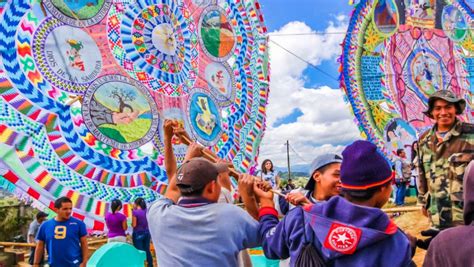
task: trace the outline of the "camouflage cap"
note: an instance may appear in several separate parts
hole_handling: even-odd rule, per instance
[[[456,108],[456,114],[458,115],[462,114],[464,110],[466,105],[466,101],[465,100],[461,98],[457,98],[455,94],[451,91],[447,90],[439,90],[431,95],[429,98],[428,103],[428,110],[424,111],[423,113],[428,117],[433,119],[433,117],[431,113],[432,112],[435,100],[440,99],[444,100],[450,103],[454,103],[457,107]]]

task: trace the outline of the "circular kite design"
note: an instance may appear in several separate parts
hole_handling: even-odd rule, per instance
[[[422,113],[426,109],[429,95],[439,90],[451,90],[458,96],[464,98],[468,103],[466,110],[459,118],[464,121],[474,121],[474,106],[473,97],[474,79],[470,78],[474,75],[474,34],[467,25],[472,25],[474,13],[463,1],[454,1],[449,5],[439,1],[429,1],[422,5],[418,1],[388,0],[378,0],[374,1],[362,0],[355,6],[343,47],[343,54],[340,59],[342,66],[341,85],[351,106],[362,136],[377,144],[389,159],[393,159],[395,150],[402,147],[409,153],[413,140],[432,125],[431,120]]]
[[[203,90],[198,88],[195,88],[189,98],[188,103],[189,124],[193,133],[197,138],[197,140],[206,146],[211,146],[215,144],[220,137],[222,132],[221,119],[221,113],[216,100]]]
[[[233,72],[229,65],[225,63],[212,62],[206,66],[205,73],[205,77],[208,84],[210,88],[216,97],[218,103],[223,106],[227,106],[231,105],[234,101],[235,95],[235,81]]]
[[[167,176],[164,165],[162,125],[165,119],[177,119],[185,128],[192,139],[201,142],[220,157],[232,162],[238,170],[252,172],[256,165],[259,147],[264,131],[269,82],[269,68],[266,30],[258,1],[226,1],[166,0],[157,2],[149,0],[127,1],[118,0],[78,1],[42,1],[13,0],[0,2],[0,111],[0,166],[5,166],[6,172],[0,173],[0,185],[4,178],[15,187],[15,192],[29,195],[37,205],[48,211],[59,196],[69,196],[73,202],[73,216],[82,220],[92,229],[105,230],[104,218],[113,199],[122,199],[124,214],[130,218],[133,201],[140,196],[149,202],[159,198],[167,188]],[[187,147],[172,139],[177,162],[182,162]],[[217,38],[215,47],[207,41]],[[207,40],[200,40],[203,30]],[[204,27],[198,28],[202,19]]]
[[[202,7],[206,7],[210,5],[215,1],[213,0],[192,0],[192,3],[197,6]]]
[[[44,5],[53,16],[66,24],[77,27],[84,27],[93,25],[99,23],[106,15],[109,9],[112,4],[112,0],[76,0],[72,1],[56,0],[46,0],[42,2]]]
[[[466,36],[468,32],[468,26],[462,12],[459,9],[452,5],[449,5],[444,7],[442,15],[442,28],[447,36],[451,39],[456,42],[462,41]]]
[[[223,9],[217,6],[209,6],[204,10],[199,22],[199,26],[200,42],[204,49],[203,49],[207,56],[216,61],[223,61],[229,58],[235,46],[236,42],[232,26]]]
[[[103,142],[119,149],[127,150],[139,147],[150,141],[157,131],[159,118],[157,109],[152,97],[144,86],[123,76],[114,75],[100,77],[92,83],[86,93],[84,99],[83,112],[85,123],[94,136]]]
[[[94,40],[85,32],[81,29],[66,25],[55,19],[51,18],[45,20],[37,29],[33,37],[33,53],[38,64],[39,69],[44,76],[52,85],[70,92],[83,92],[92,81],[100,74],[102,67],[102,58],[96,56],[101,53]]]
[[[192,17],[182,14],[182,8],[172,1],[166,1],[162,4],[152,5],[147,0],[138,1],[137,6],[131,5],[125,10],[123,15],[116,14],[118,7],[112,8],[110,24],[117,24],[119,15],[122,20],[119,26],[109,28],[109,37],[113,44],[112,49],[114,55],[125,70],[137,75],[137,80],[162,80],[175,88],[184,86],[183,90],[187,91],[195,81],[197,69],[197,35]],[[138,70],[144,71],[148,77],[141,77]],[[155,87],[151,88],[162,86],[155,81]]]

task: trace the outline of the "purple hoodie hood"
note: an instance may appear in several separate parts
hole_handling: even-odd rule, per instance
[[[374,244],[381,242],[394,235],[398,232],[398,228],[388,217],[383,211],[377,208],[366,207],[353,204],[341,197],[337,196],[332,198],[324,205],[315,205],[305,208],[305,221],[310,222],[311,227],[322,246],[323,255],[327,258],[332,259],[354,253]]]

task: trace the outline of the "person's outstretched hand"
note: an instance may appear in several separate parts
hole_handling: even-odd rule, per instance
[[[286,194],[286,200],[292,204],[296,206],[299,205],[304,205],[311,204],[311,203],[305,196],[305,195],[300,192],[291,192]]]
[[[178,139],[180,143],[185,144],[187,143],[186,140],[193,140],[189,135],[184,128],[184,125],[180,124],[181,123],[176,122],[176,124],[173,128],[173,133]]]
[[[165,119],[163,126],[164,134],[164,136],[170,138],[173,136],[174,132],[174,127],[175,129],[178,125],[178,122],[175,120]]]
[[[416,246],[422,249],[427,250],[431,242],[440,232],[439,230],[433,229],[429,229],[427,230],[421,231],[421,235],[429,238],[425,239],[417,239],[416,244]]]
[[[195,142],[192,142],[188,147],[184,160],[185,161],[189,160],[193,158],[200,157],[203,155],[203,151],[202,153],[203,148],[201,145]]]
[[[263,182],[256,180],[253,187],[255,195],[256,195],[257,199],[261,202],[265,200],[273,200],[273,192],[268,189],[268,185],[264,182]]]
[[[242,197],[254,196],[254,177],[248,174],[241,174],[239,177],[238,181],[238,185],[239,191]]]

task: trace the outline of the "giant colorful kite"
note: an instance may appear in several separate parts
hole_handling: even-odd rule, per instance
[[[461,119],[465,121],[474,121],[474,32],[472,31],[474,24],[473,1],[461,0],[360,0],[355,6],[343,45],[343,54],[340,59],[342,70],[341,85],[350,104],[363,137],[379,145],[380,149],[384,151],[388,159],[392,159],[397,148],[403,148],[410,153],[410,147],[420,133],[432,124],[429,119],[421,113],[426,109],[428,96],[437,90],[448,89],[465,98],[468,104],[467,109]]]
[[[84,220],[91,229],[104,230],[103,218],[111,200],[117,198],[125,202],[124,211],[128,217],[131,213],[131,202],[139,196],[149,201],[155,200],[166,187],[166,175],[163,164],[162,122],[167,118],[178,119],[193,137],[225,159],[232,160],[238,170],[248,170],[255,165],[259,145],[265,126],[265,108],[267,103],[269,75],[266,30],[258,1],[174,0],[12,0],[0,4],[0,174],[20,192],[26,192],[33,199],[49,208],[57,197],[68,196],[74,201],[74,216]],[[177,143],[175,149],[178,160],[182,160],[186,147]]]

